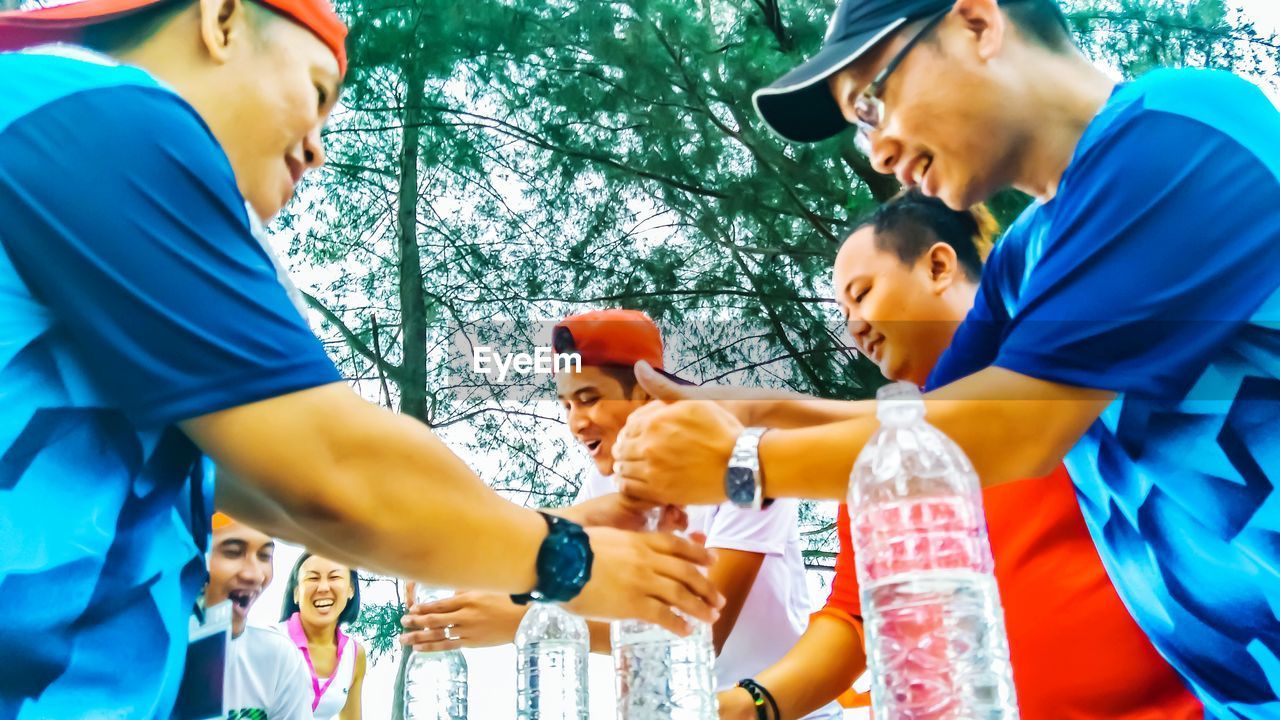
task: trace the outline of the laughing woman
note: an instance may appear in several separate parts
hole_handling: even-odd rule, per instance
[[[310,671],[313,695],[313,708],[316,720],[359,720],[361,716],[361,690],[366,664],[366,652],[355,639],[345,634],[341,627],[355,620],[359,613],[359,584],[356,570],[323,557],[304,552],[293,568],[285,594],[281,626],[301,652]]]

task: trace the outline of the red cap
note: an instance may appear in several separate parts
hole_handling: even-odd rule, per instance
[[[642,359],[660,371],[663,367],[663,347],[661,334],[655,323],[644,312],[622,309],[609,309],[589,312],[565,318],[553,328],[553,346],[556,353],[575,352],[579,354],[583,366],[617,365],[630,367]]]
[[[0,12],[0,51],[18,50],[40,44],[58,42],[76,42],[84,27],[120,18],[145,9],[166,0],[81,0],[76,2],[31,10]],[[345,76],[347,61],[344,41],[348,30],[328,0],[253,0],[286,16],[313,32],[333,53],[338,62],[340,73]]]

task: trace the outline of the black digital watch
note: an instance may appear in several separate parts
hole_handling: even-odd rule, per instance
[[[514,603],[524,605],[531,601],[546,602],[566,602],[577,596],[590,579],[594,556],[588,536],[581,526],[567,519],[544,512],[540,512],[548,527],[548,533],[542,542],[536,560],[537,583],[532,592],[510,596]]]

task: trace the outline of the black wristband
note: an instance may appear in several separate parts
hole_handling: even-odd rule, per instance
[[[749,677],[738,681],[738,686],[746,690],[754,700],[757,720],[781,720],[781,715],[776,701],[768,690],[762,685]],[[773,710],[771,718],[768,709]]]

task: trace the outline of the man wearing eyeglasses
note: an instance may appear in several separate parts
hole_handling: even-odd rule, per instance
[[[1254,85],[1223,72],[1164,69],[1119,86],[1081,55],[1054,0],[843,0],[816,57],[756,94],[757,110],[775,133],[794,141],[819,141],[853,125],[874,166],[960,209],[1010,186],[1036,198],[992,254],[974,306],[928,380],[927,417],[964,447],[987,486],[1044,473],[1065,456],[1086,523],[1110,576],[1138,623],[1216,718],[1274,718],[1280,712],[1280,492],[1280,269],[1280,113]],[[631,416],[614,452],[625,493],[641,499],[677,503],[770,497],[842,498],[854,459],[875,428],[874,403],[756,402],[728,406],[691,401],[644,408]],[[812,426],[769,431],[758,439],[756,470],[740,468],[745,426],[782,413],[794,420],[808,412]]]

